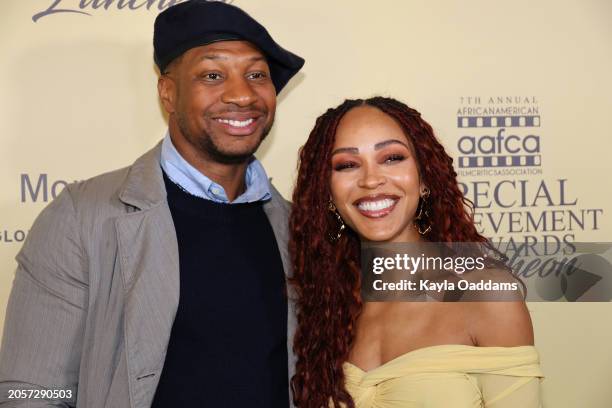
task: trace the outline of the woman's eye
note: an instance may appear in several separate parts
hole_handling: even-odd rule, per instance
[[[356,167],[356,163],[350,162],[343,162],[345,163],[340,163],[334,166],[334,170],[336,171],[340,171]]]
[[[385,162],[388,163],[398,162],[404,160],[405,158],[405,156],[400,154],[394,154],[390,155],[385,158]]]

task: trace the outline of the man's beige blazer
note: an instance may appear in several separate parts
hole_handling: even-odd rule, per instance
[[[179,264],[177,239],[166,197],[160,162],[161,143],[128,167],[68,186],[38,217],[17,257],[18,265],[8,306],[0,355],[0,407],[29,407],[142,408],[150,406],[159,380],[179,299]],[[289,205],[273,187],[272,198],[263,206],[274,231],[287,277],[291,275],[287,245]],[[72,398],[28,400],[8,399],[8,389],[72,390]],[[295,316],[290,295],[288,317],[289,379],[293,373],[295,360],[292,351]],[[247,338],[244,347],[250,347]]]

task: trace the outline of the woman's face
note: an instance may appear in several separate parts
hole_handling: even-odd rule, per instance
[[[338,126],[332,151],[331,195],[334,203],[343,219],[362,239],[372,241],[413,242],[421,239],[413,223],[421,191],[425,188],[420,182],[418,167],[412,146],[398,123],[390,116],[376,108],[367,105],[354,108],[344,115]]]

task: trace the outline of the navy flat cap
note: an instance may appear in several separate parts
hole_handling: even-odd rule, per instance
[[[233,40],[242,40],[250,42],[260,49],[267,59],[272,80],[278,94],[291,78],[300,70],[304,63],[304,59],[284,49],[275,42],[264,27],[240,8],[218,1],[190,0],[168,8],[157,16],[154,26],[154,59],[161,73],[175,59],[191,48],[208,44],[218,41]]]

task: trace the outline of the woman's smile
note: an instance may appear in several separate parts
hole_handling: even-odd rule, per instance
[[[366,217],[375,219],[385,217],[391,213],[395,209],[396,205],[400,199],[400,197],[396,195],[384,194],[378,194],[371,196],[366,196],[356,200],[353,204],[358,210],[360,214]]]

